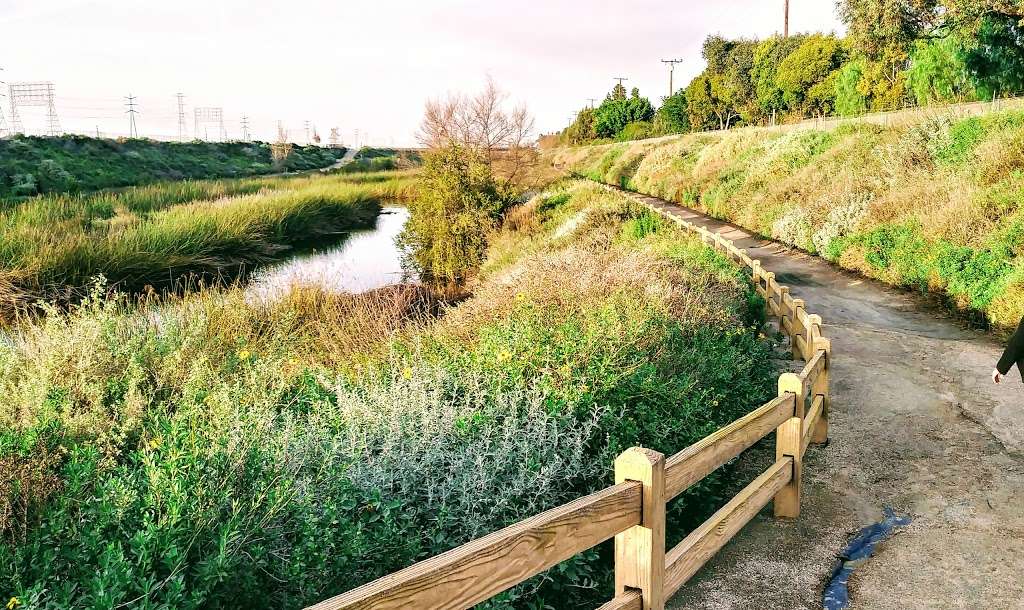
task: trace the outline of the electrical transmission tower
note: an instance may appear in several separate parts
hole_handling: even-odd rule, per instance
[[[186,141],[187,134],[186,133],[186,124],[184,108],[184,94],[180,93],[176,93],[178,114],[178,140],[182,142]]]
[[[136,109],[136,97],[130,94],[125,97],[127,108],[126,113],[129,117],[129,138],[138,138],[137,126],[135,117],[138,112]]]
[[[24,128],[18,108],[31,107],[47,107],[47,135],[54,136],[59,135],[61,131],[55,105],[55,95],[53,82],[33,82],[31,83],[13,83],[9,85],[9,99],[11,106],[12,133],[24,133]]]
[[[340,144],[340,132],[338,127],[334,127],[330,129],[329,143],[331,148],[339,148]]]
[[[305,143],[308,145],[310,142],[310,122],[307,120],[305,120],[304,123],[305,139]]]
[[[205,140],[209,141],[208,133],[205,129],[210,125],[216,125],[219,141],[226,141],[226,130],[223,117],[223,109],[220,107],[198,107],[194,109],[194,133],[196,138],[199,138],[201,124],[204,128],[203,132]]]
[[[249,123],[247,115],[243,115],[241,119],[241,123],[242,141],[246,142],[250,142]]]

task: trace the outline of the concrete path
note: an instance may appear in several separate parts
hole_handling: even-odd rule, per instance
[[[858,568],[850,583],[854,609],[1024,609],[1024,400],[1024,387],[1016,370],[998,387],[988,377],[1002,349],[992,338],[963,326],[922,299],[837,269],[823,260],[753,236],[745,231],[659,199],[646,198],[650,203],[721,232],[757,259],[797,296],[806,300],[808,311],[822,315],[834,352],[831,440],[826,447],[812,447],[805,458],[802,515],[796,522],[778,522],[765,510],[669,602],[670,609],[820,609],[822,589],[849,537],[862,527],[879,520],[885,505],[910,514],[914,524],[878,547],[876,555]],[[772,437],[741,460],[740,470],[751,478],[775,458]]]

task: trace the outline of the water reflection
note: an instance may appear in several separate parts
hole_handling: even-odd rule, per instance
[[[254,273],[247,290],[253,297],[271,299],[286,293],[294,285],[318,286],[333,292],[363,292],[393,284],[416,281],[415,274],[402,269],[401,250],[394,241],[402,230],[409,216],[408,210],[403,207],[384,207],[374,229],[354,232],[341,244],[322,250],[300,254],[280,264],[269,266]]]

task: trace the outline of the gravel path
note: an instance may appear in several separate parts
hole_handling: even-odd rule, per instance
[[[659,199],[647,198],[648,202],[685,218],[700,221],[744,247],[797,296],[806,300],[809,312],[822,315],[834,352],[831,440],[826,447],[812,447],[805,458],[802,516],[794,522],[775,521],[767,508],[669,602],[669,609],[821,609],[821,591],[849,537],[862,527],[879,520],[885,505],[912,515],[914,523],[878,547],[875,556],[859,567],[849,582],[854,609],[1024,609],[1024,388],[1016,370],[998,387],[988,377],[1002,348],[990,337],[965,327],[921,299],[838,269],[823,260],[753,236],[743,230]],[[742,460],[740,470],[754,476],[774,458],[771,437]]]

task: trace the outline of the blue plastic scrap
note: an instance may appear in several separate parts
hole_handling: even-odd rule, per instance
[[[829,582],[824,591],[823,602],[823,610],[841,610],[847,608],[850,603],[847,584],[850,576],[857,567],[871,557],[877,544],[890,536],[896,528],[907,526],[912,522],[910,516],[901,516],[887,506],[884,510],[884,520],[863,528],[844,550]]]

